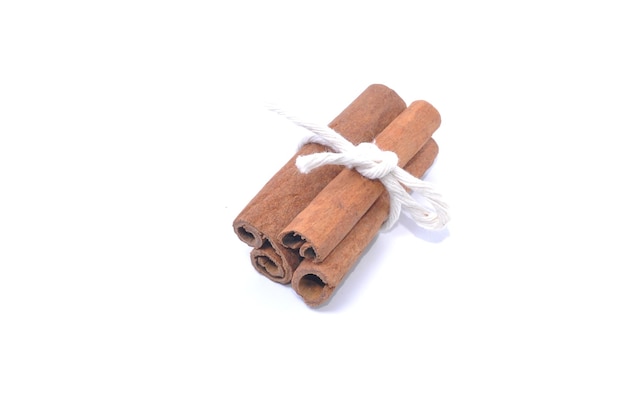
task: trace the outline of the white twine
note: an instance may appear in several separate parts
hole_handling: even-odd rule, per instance
[[[329,164],[341,165],[355,170],[368,179],[380,180],[387,190],[390,197],[390,210],[388,218],[381,228],[386,231],[390,229],[398,220],[402,209],[407,214],[420,226],[426,229],[435,230],[444,228],[449,220],[448,208],[441,196],[434,189],[432,185],[413,176],[398,166],[398,157],[394,152],[381,150],[375,143],[365,142],[355,145],[333,130],[328,127],[300,120],[276,107],[270,105],[269,109],[283,116],[297,125],[311,131],[313,135],[304,139],[301,146],[307,143],[318,143],[331,149],[335,152],[324,152],[299,156],[296,161],[296,165],[302,173],[307,173],[319,167]],[[411,197],[405,188],[413,190],[423,201],[419,202]]]

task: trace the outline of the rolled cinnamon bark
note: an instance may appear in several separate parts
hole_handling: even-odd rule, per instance
[[[326,303],[366,248],[377,234],[388,215],[389,209],[389,198],[388,193],[384,192],[347,235],[327,257],[322,263],[316,263],[309,259],[304,259],[296,269],[291,283],[293,288],[303,299],[307,305],[315,307]],[[438,153],[438,147],[435,141],[431,139],[425,144],[413,159],[406,164],[405,169],[414,176],[421,177],[433,163]]]
[[[252,248],[250,255],[251,261],[253,266],[258,272],[272,280],[281,283],[290,283],[293,272],[300,263],[302,259],[296,251],[287,248],[277,243],[277,239],[266,239],[264,244],[259,248]]]
[[[385,188],[380,181],[367,179],[354,170],[345,168],[321,191],[306,208],[299,213],[279,234],[280,240],[285,247],[299,250],[300,255],[316,262],[322,262],[344,238],[383,192]],[[399,158],[398,165],[402,168],[419,151],[439,126],[441,121],[438,111],[428,102],[420,100],[413,103],[376,137],[376,143],[379,148],[395,152]]]
[[[283,283],[289,283],[294,269],[300,261],[300,257],[289,249],[281,245],[277,235],[292,219],[310,203],[313,199],[343,168],[336,166],[326,166],[306,175],[299,172],[295,164],[296,158],[300,155],[328,151],[326,147],[312,143],[303,146],[263,187],[234,220],[233,225],[234,231],[241,240],[254,248],[251,257],[254,268],[272,280]],[[350,105],[328,125],[354,144],[372,140],[393,120],[406,108],[405,102],[392,90],[384,85],[374,84],[365,89]]]

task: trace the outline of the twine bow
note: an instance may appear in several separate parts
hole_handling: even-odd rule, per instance
[[[301,145],[312,142],[326,146],[334,151],[317,153],[299,156],[296,160],[296,165],[302,173],[308,173],[317,168],[328,164],[341,165],[355,170],[368,179],[378,180],[384,185],[390,196],[389,216],[381,228],[388,231],[397,221],[402,211],[409,215],[418,225],[426,229],[435,230],[444,228],[449,220],[448,209],[440,194],[435,191],[432,185],[410,174],[398,166],[398,157],[394,152],[381,150],[375,143],[365,142],[355,145],[330,128],[302,121],[290,115],[275,107],[270,107],[270,109],[311,132],[312,136],[305,138]],[[413,190],[419,196],[420,202],[410,196],[406,188]]]

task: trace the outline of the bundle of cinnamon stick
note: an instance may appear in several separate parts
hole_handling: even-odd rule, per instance
[[[305,174],[300,172],[295,163],[298,156],[330,151],[327,147],[314,143],[307,143],[274,175],[233,221],[233,228],[238,237],[252,248],[250,256],[254,268],[269,279],[279,283],[290,284],[307,305],[314,307],[326,303],[383,225],[389,214],[389,195],[379,180],[367,179],[353,169],[334,165],[325,165]],[[380,149],[394,151],[398,158],[398,165],[413,176],[420,177],[429,169],[438,154],[438,146],[431,136],[440,125],[440,115],[434,107],[425,101],[415,101],[408,106],[394,91],[383,85],[375,84],[368,87],[327,126],[354,144],[374,141]]]

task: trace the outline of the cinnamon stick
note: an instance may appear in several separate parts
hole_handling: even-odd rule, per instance
[[[296,251],[287,248],[277,243],[279,240],[271,238],[272,239],[266,239],[264,244],[259,248],[254,248],[251,250],[250,257],[253,267],[261,274],[274,281],[285,284],[290,282],[294,271],[300,263],[302,259]]]
[[[388,215],[389,209],[389,199],[387,191],[383,193],[347,235],[327,257],[319,264],[310,259],[304,259],[295,271],[291,283],[293,288],[303,299],[307,305],[314,307],[319,306],[327,302],[339,285],[367,247],[377,234]],[[421,177],[433,163],[438,152],[438,147],[435,141],[430,138],[413,159],[406,164],[405,169],[414,176]]]
[[[300,255],[316,262],[322,262],[344,238],[378,198],[385,190],[380,181],[367,179],[354,170],[345,168],[321,191],[306,208],[297,215],[279,234],[280,240],[285,247],[299,250]],[[394,151],[398,157],[398,166],[403,167],[419,151],[439,126],[441,121],[438,111],[428,102],[420,100],[414,102],[377,136],[376,145],[383,150]]]
[[[236,234],[243,242],[253,247],[251,258],[254,267],[265,276],[277,282],[289,283],[294,269],[300,261],[300,255],[281,245],[278,234],[290,221],[310,203],[313,199],[342,169],[337,166],[326,166],[306,175],[299,172],[295,164],[297,156],[329,150],[325,147],[312,142],[303,146],[263,187],[234,220],[233,227]],[[329,124],[330,127],[355,144],[365,141],[371,141],[393,120],[406,108],[406,104],[394,91],[383,85],[375,84],[365,89],[350,105]]]

